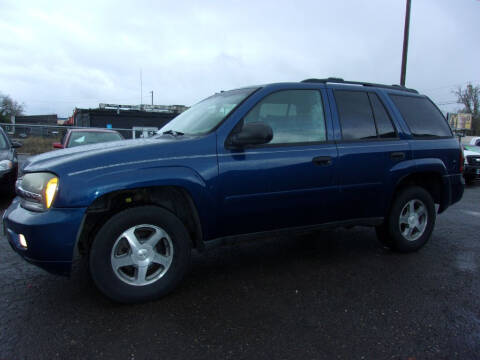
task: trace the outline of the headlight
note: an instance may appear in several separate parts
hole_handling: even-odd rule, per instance
[[[0,162],[0,171],[7,171],[13,168],[13,162],[9,160],[3,160],[1,161]]]
[[[48,173],[28,173],[23,176],[23,178],[17,181],[16,188],[18,194],[22,200],[21,205],[27,209],[37,211],[45,211],[51,207],[58,190],[58,179],[54,174]]]

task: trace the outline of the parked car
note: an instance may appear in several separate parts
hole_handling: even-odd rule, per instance
[[[473,137],[470,141],[470,145],[479,146],[480,146],[480,137]]]
[[[14,141],[10,141],[9,137],[5,134],[4,130],[0,126],[0,193],[9,196],[15,194],[15,183],[17,179],[17,175],[18,163],[16,153],[16,148],[22,147],[22,144],[18,142]]]
[[[107,129],[87,128],[82,129],[69,129],[59,143],[53,143],[53,148],[59,149],[68,148],[79,146],[106,142],[123,140],[124,138],[120,133],[114,130]]]
[[[188,271],[192,247],[199,251],[227,240],[261,236],[282,230],[291,232],[336,226],[374,226],[380,242],[395,251],[410,252],[420,249],[431,237],[436,219],[436,203],[440,214],[462,197],[464,189],[462,149],[442,114],[429,98],[405,87],[345,81],[331,78],[306,80],[298,83],[279,83],[220,92],[198,103],[172,120],[153,138],[99,144],[41,154],[30,160],[17,184],[18,196],[4,214],[4,224],[10,245],[25,259],[53,273],[70,274],[73,256],[86,256],[94,283],[107,297],[120,302],[135,302],[155,299],[172,291]]]
[[[473,183],[476,180],[480,179],[480,146],[468,145],[464,145],[464,157],[465,155],[464,175],[465,181],[469,184]]]

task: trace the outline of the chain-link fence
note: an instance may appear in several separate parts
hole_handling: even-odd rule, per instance
[[[87,129],[82,127],[81,127],[46,125],[28,124],[16,124],[0,123],[0,125],[11,139],[14,140],[20,141],[23,145],[19,152],[31,154],[36,154],[48,151],[53,150],[53,143],[62,143],[66,134],[69,129]],[[131,129],[113,128],[108,129],[118,131],[125,139],[142,138],[152,137],[159,129],[155,127],[135,127]],[[87,128],[90,129],[99,129],[103,130],[106,128]]]

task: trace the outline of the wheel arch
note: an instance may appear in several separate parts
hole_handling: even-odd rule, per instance
[[[432,197],[435,203],[441,205],[444,198],[443,190],[444,191],[442,176],[443,178],[443,174],[437,171],[431,170],[424,170],[422,171],[418,171],[404,175],[397,182],[394,189],[390,203],[392,203],[395,196],[402,190],[407,187],[412,186],[418,186],[424,188]]]
[[[94,239],[95,235],[104,223],[112,216],[124,210],[135,207],[147,205],[153,205],[161,207],[173,213],[180,219],[187,229],[192,243],[192,247],[200,251],[204,249],[203,234],[203,230],[198,211],[198,207],[190,193],[185,187],[177,186],[152,186],[148,187],[143,187],[118,190],[106,193],[96,199],[87,209],[84,217],[75,248],[75,249],[81,256],[87,254]]]

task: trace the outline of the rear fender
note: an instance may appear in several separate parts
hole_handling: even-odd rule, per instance
[[[390,180],[390,189],[389,196],[387,196],[386,211],[388,212],[394,197],[398,189],[407,178],[416,175],[420,175],[423,173],[433,174],[438,175],[441,180],[441,194],[439,200],[440,207],[438,212],[442,212],[447,207],[450,202],[451,193],[450,185],[447,174],[448,172],[443,161],[437,158],[426,158],[422,159],[414,159],[405,161],[395,164],[390,170],[389,178]]]

